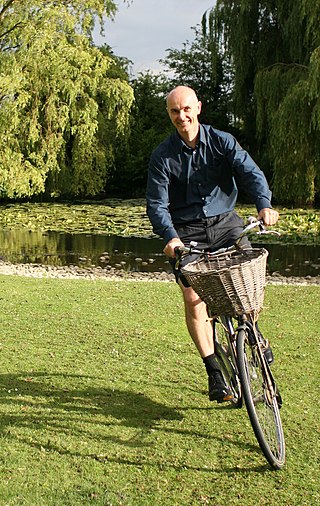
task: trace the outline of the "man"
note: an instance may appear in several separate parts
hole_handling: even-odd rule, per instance
[[[167,112],[176,130],[152,152],[149,166],[147,192],[147,211],[155,233],[161,236],[166,244],[163,252],[172,259],[175,257],[175,248],[196,240],[200,248],[216,249],[232,245],[238,237],[243,227],[243,223],[239,216],[234,212],[239,186],[249,195],[257,207],[258,218],[263,220],[266,225],[274,225],[278,219],[278,214],[271,206],[271,193],[264,175],[249,155],[230,134],[217,130],[210,126],[200,124],[198,118],[202,105],[193,89],[183,86],[178,86],[167,95]],[[212,335],[213,329],[207,314],[205,305],[191,287],[175,272],[176,277],[183,294],[187,328],[203,360],[208,374],[209,384],[209,399],[221,402],[230,399],[231,393],[224,381],[215,356]]]

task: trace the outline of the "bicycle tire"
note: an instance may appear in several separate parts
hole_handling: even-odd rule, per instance
[[[248,332],[242,328],[238,333],[237,342],[237,349],[239,373],[244,399],[251,424],[260,447],[266,459],[274,469],[281,469],[285,462],[285,445],[282,424],[280,416],[277,391],[272,377],[271,372],[265,362],[263,353],[259,353],[256,345],[250,344]]]

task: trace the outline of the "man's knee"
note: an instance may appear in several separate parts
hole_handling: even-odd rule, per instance
[[[206,314],[206,306],[205,304],[194,290],[190,287],[188,288],[182,287],[183,294],[185,307],[187,314],[191,315],[196,318],[201,317]]]

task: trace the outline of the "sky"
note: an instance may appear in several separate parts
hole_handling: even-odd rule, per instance
[[[133,62],[133,69],[134,76],[149,69],[157,73],[162,69],[158,60],[165,57],[167,48],[182,49],[184,41],[194,41],[194,33],[190,27],[200,24],[204,12],[214,6],[215,0],[133,0],[130,6],[120,0],[116,1],[118,8],[114,21],[106,20],[104,37],[100,37],[99,30],[95,30],[94,41],[98,45],[108,44],[112,48],[115,55],[125,57]]]

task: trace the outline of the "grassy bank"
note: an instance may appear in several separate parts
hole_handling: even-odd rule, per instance
[[[271,471],[257,446],[245,410],[234,410],[225,405],[216,405],[207,401],[205,371],[185,330],[181,301],[176,284],[32,279],[1,276],[1,388],[0,505],[72,506],[95,505],[103,506],[260,505],[295,506],[319,504],[318,470],[319,433],[318,372],[318,329],[315,316],[320,310],[320,287],[268,286],[266,297],[266,310],[261,317],[261,327],[271,339],[276,357],[275,370],[284,399],[282,413],[287,445],[287,465],[281,472]]]

